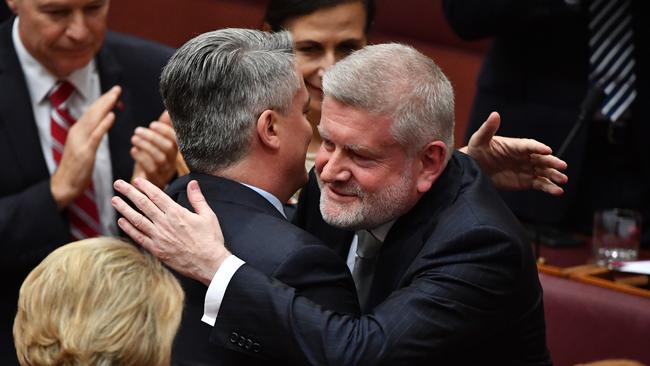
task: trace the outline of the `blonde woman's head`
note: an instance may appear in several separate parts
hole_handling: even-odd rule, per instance
[[[184,297],[183,291],[174,276],[153,257],[118,239],[105,237],[77,241],[59,248],[46,257],[29,275],[22,285],[13,331],[19,361],[23,365],[169,365],[173,339],[180,321]]]

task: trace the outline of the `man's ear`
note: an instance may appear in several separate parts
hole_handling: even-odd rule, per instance
[[[442,173],[446,165],[447,148],[445,143],[441,141],[433,141],[426,145],[421,151],[418,156],[421,168],[417,176],[417,189],[419,193],[424,193],[428,191]]]
[[[274,149],[279,149],[280,145],[280,139],[278,135],[278,124],[280,116],[277,112],[269,109],[266,109],[258,118],[256,128],[258,138],[261,144],[267,148]]]

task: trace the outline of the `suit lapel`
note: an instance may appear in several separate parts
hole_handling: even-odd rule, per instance
[[[123,87],[120,100],[124,106],[124,110],[114,109],[116,119],[112,127],[108,132],[109,140],[109,147],[111,158],[112,171],[114,180],[119,178],[128,180],[132,177],[133,161],[129,153],[131,144],[130,140],[136,126],[131,110],[134,106],[135,100],[128,88]],[[122,68],[118,60],[112,53],[106,42],[104,44],[98,53],[96,59],[102,94],[107,91],[115,85],[121,85],[123,74]]]
[[[38,181],[47,178],[49,174],[45,161],[32,108],[30,95],[26,85],[25,78],[14,48],[11,35],[13,21],[7,21],[0,29],[0,87],[5,91],[0,94],[0,129],[4,129],[10,145],[15,154],[14,159],[18,167],[24,174],[26,181]],[[3,159],[9,160],[9,156]]]
[[[404,277],[408,269],[414,261],[436,225],[441,212],[448,207],[457,196],[461,186],[462,170],[456,158],[452,157],[446,169],[431,189],[423,195],[417,204],[406,214],[398,219],[388,234],[380,252],[370,293],[366,308],[361,310],[367,312],[383,301],[394,291],[399,287],[403,286]]]

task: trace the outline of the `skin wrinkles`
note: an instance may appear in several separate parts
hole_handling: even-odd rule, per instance
[[[320,209],[326,221],[333,225],[349,229],[355,229],[363,227],[375,227],[398,217],[412,207],[419,197],[414,178],[418,170],[418,159],[408,158],[404,150],[389,132],[393,121],[387,117],[373,116],[366,112],[325,98],[322,120],[319,129],[324,139],[316,159],[316,171],[321,193]]]
[[[19,15],[19,35],[28,52],[58,78],[64,79],[74,71],[83,67],[91,61],[102,45],[106,32],[106,21],[109,5],[109,0],[8,0],[8,6]]]

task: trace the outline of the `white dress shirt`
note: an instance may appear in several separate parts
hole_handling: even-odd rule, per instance
[[[206,294],[204,305],[204,314],[201,320],[209,325],[214,326],[216,319],[228,285],[235,273],[245,262],[236,256],[231,254],[223,263],[217,271],[211,281]],[[283,209],[283,205],[279,199],[270,193],[257,187],[243,183],[239,183],[250,188],[259,194],[272,204],[282,215],[286,220],[286,215]]]
[[[13,43],[27,83],[42,150],[50,175],[54,173],[57,167],[53,157],[50,118],[52,108],[48,95],[59,81],[56,77],[52,74],[29,53],[20,39],[18,28],[19,20],[17,16],[13,24],[12,35]],[[96,201],[100,217],[103,235],[116,235],[117,231],[115,212],[111,205],[110,199],[113,195],[112,181],[113,181],[111,160],[108,141],[108,133],[102,139],[98,148],[92,176]],[[69,75],[66,80],[75,87],[75,91],[69,99],[67,104],[71,115],[77,120],[89,106],[101,96],[101,89],[98,71],[94,59],[88,64]]]

